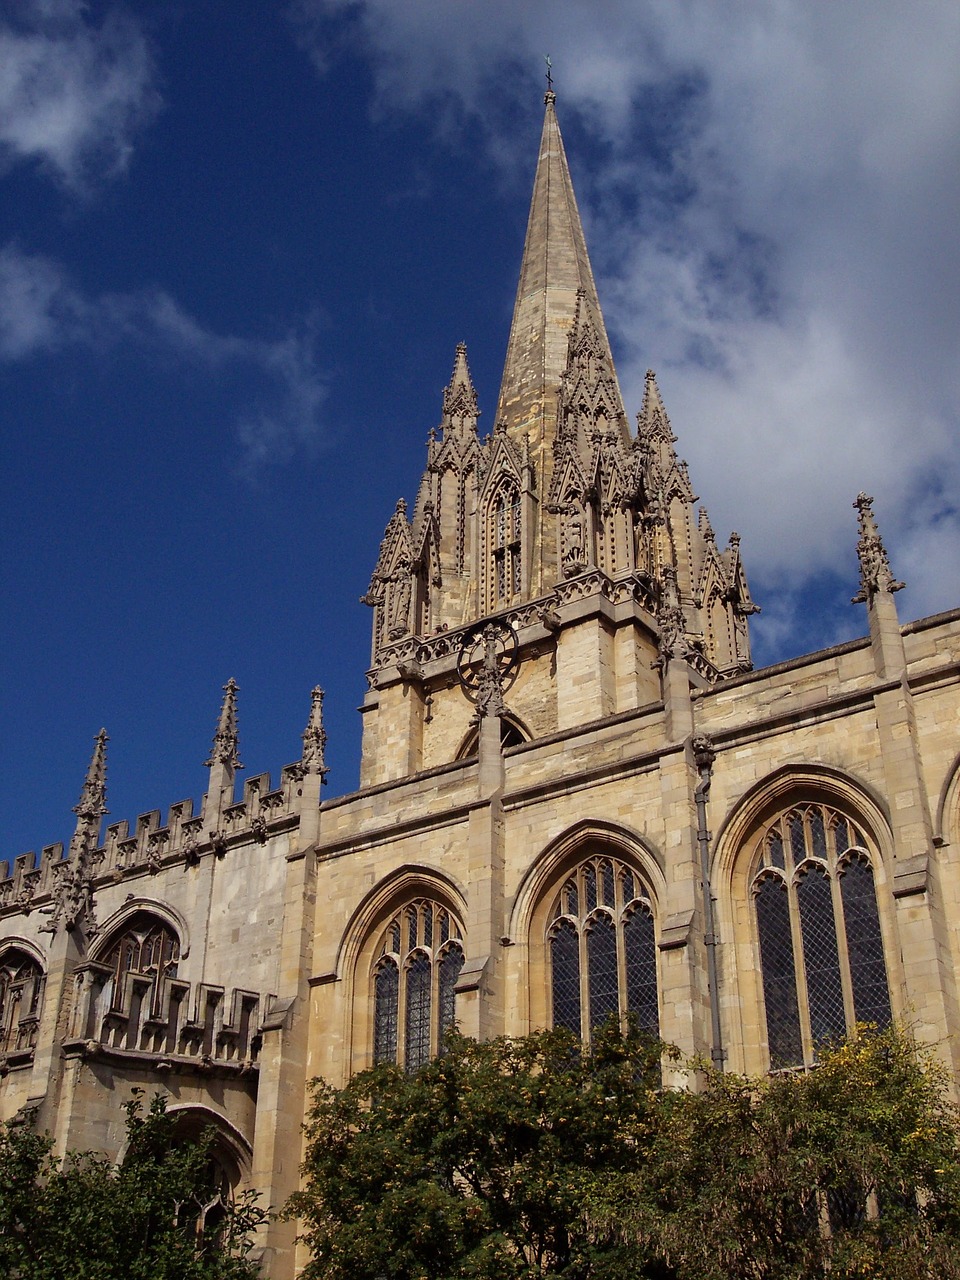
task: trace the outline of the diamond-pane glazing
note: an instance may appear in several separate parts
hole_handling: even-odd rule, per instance
[[[817,808],[811,810],[809,814],[810,831],[812,846],[812,855],[820,859],[827,860],[827,846],[823,815],[821,809]]]
[[[616,931],[612,921],[605,913],[600,913],[591,920],[586,938],[588,977],[590,1028],[597,1027],[611,1015],[619,1012]]]
[[[846,1024],[830,878],[826,870],[814,865],[799,881],[797,887],[807,987],[807,998],[813,1042],[817,1045],[842,1037],[846,1030]]]
[[[422,952],[417,954],[409,965],[406,972],[406,1012],[404,1065],[408,1071],[414,1071],[427,1062],[430,1056],[430,1039],[431,985],[432,967],[429,958]]]
[[[613,910],[615,906],[615,886],[613,868],[612,863],[605,859],[601,864],[601,879],[603,900],[602,904]]]
[[[552,984],[553,1025],[557,1027],[563,1026],[580,1035],[581,1029],[580,964],[578,931],[570,921],[561,921],[555,928],[550,939]]]
[[[627,1009],[634,1017],[639,1029],[655,1036],[659,1034],[658,994],[653,914],[643,908],[638,908],[626,921],[623,927],[627,986]]]
[[[455,987],[464,963],[463,951],[458,944],[452,944],[443,954],[439,964],[438,985],[439,1023],[439,1034],[441,1038],[444,1032],[455,1023]]]
[[[755,899],[760,944],[762,979],[771,1065],[775,1068],[797,1065],[803,1061],[794,957],[792,944],[788,893],[785,883],[777,877],[769,876],[760,883]]]
[[[378,967],[375,978],[374,1057],[374,1063],[396,1062],[397,1046],[399,978],[398,966],[392,959],[384,958]]]
[[[587,863],[583,868],[584,891],[586,903],[586,910],[588,913],[594,910],[597,905],[597,887],[596,872],[592,863]]]
[[[891,1021],[891,1009],[872,869],[855,854],[841,875],[840,884],[856,1019],[884,1027]]]

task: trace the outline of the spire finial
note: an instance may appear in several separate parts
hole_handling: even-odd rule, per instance
[[[861,490],[853,504],[858,513],[858,520],[860,535],[857,546],[861,581],[860,590],[852,599],[852,603],[871,603],[874,596],[879,593],[892,593],[903,588],[905,583],[894,579],[887,553],[878,530],[872,507],[874,499]]]
[[[329,770],[325,765],[324,752],[327,736],[323,726],[323,717],[322,713],[324,692],[320,686],[316,686],[311,692],[311,706],[307,725],[302,736],[303,748],[301,761],[305,773],[319,774],[323,778]]]
[[[61,923],[68,932],[82,924],[89,939],[97,932],[93,889],[96,870],[103,855],[97,848],[101,818],[108,812],[105,804],[106,762],[106,744],[109,739],[105,729],[101,729],[97,737],[78,803],[73,810],[77,817],[76,829],[70,845],[68,857],[55,865],[51,905],[41,910],[49,918],[40,931],[55,934]]]
[[[223,687],[224,695],[210,758],[205,762],[208,768],[220,763],[234,769],[243,769],[239,757],[236,706],[236,695],[240,688],[232,676]]]
[[[546,70],[547,92],[545,96],[545,105],[555,100],[555,95],[553,89],[552,66],[552,62],[549,55],[544,55],[544,59],[546,66]]]
[[[95,739],[95,745],[77,805],[72,809],[78,818],[78,827],[96,822],[99,826],[99,821],[108,811],[105,804],[106,786],[106,744],[109,740],[105,729],[101,729]]]

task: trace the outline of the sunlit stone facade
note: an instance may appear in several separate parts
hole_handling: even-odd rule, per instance
[[[864,638],[763,670],[752,670],[748,630],[752,603],[735,533],[722,549],[694,492],[652,372],[633,431],[625,415],[550,93],[495,429],[483,438],[465,348],[459,347],[412,510],[401,501],[389,521],[366,598],[374,617],[359,791],[320,803],[325,747],[320,690],[313,691],[301,758],[273,786],[267,774],[249,777],[235,799],[237,686],[226,685],[203,800],[104,828],[106,735],[97,738],[70,846],[13,859],[0,882],[0,1110],[30,1115],[55,1134],[57,1148],[122,1149],[122,1102],[133,1086],[165,1091],[188,1125],[215,1123],[225,1173],[279,1205],[296,1186],[308,1081],[319,1074],[336,1083],[379,1059],[414,1067],[435,1051],[446,1025],[483,1037],[558,1024],[589,1032],[615,1013],[738,1072],[808,1066],[822,1041],[865,1021],[904,1020],[959,1071],[960,611],[901,625],[894,602],[897,587],[867,496],[857,498]],[[261,1242],[266,1274],[288,1278],[296,1267],[293,1225],[273,1222]]]

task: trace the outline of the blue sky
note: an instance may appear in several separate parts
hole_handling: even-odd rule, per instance
[[[753,629],[756,658],[765,663],[863,632],[865,617],[847,602],[856,587],[854,495],[871,491],[896,574],[909,582],[897,601],[905,619],[960,602],[959,265],[960,12],[953,2],[828,7],[813,0],[673,4],[644,0],[512,4],[459,0],[301,0],[288,4],[10,0],[0,10],[0,405],[3,415],[4,779],[0,859],[66,837],[95,732],[108,729],[111,821],[200,795],[223,682],[238,679],[241,756],[251,774],[296,760],[313,684],[325,686],[331,795],[355,787],[370,615],[360,603],[395,498],[413,496],[457,342],[464,339],[489,430],[502,365],[541,120],[544,52],[552,56],[559,114],[629,414],[639,409],[643,370],[653,365],[695,484],[721,538],[737,527],[760,616]]]

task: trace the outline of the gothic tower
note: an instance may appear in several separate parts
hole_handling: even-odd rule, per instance
[[[516,298],[493,434],[480,437],[478,403],[463,343],[458,346],[439,427],[428,436],[426,465],[411,515],[401,499],[388,525],[365,602],[374,608],[372,663],[366,700],[361,785],[384,782],[465,757],[477,748],[470,707],[455,686],[457,659],[483,622],[494,619],[517,649],[518,668],[503,722],[505,741],[523,741],[664,698],[669,660],[683,663],[673,679],[687,688],[751,669],[747,619],[753,611],[735,533],[722,551],[680,459],[653,372],[649,373],[635,436],[629,429],[556,115],[554,93],[549,91]]]

